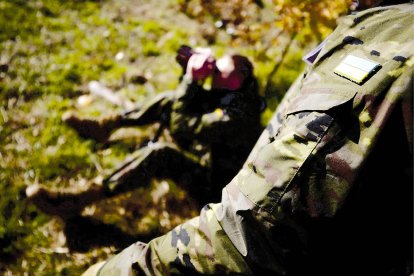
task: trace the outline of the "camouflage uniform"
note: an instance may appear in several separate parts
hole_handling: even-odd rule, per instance
[[[167,124],[174,142],[161,142],[151,143],[147,146],[139,149],[129,156],[126,161],[104,180],[104,186],[108,188],[107,193],[118,193],[142,185],[151,177],[169,177],[180,181],[187,180],[190,191],[204,200],[217,200],[222,188],[237,172],[242,165],[260,133],[261,98],[257,93],[257,85],[253,76],[246,80],[244,86],[234,91],[214,89],[208,92],[186,75],[174,93],[168,92],[160,95],[137,111],[127,113],[118,119],[117,127],[142,125],[161,121]],[[191,183],[198,183],[197,187],[192,187]],[[240,133],[239,128],[247,131]]]
[[[177,227],[170,232],[145,244],[137,242],[106,262],[99,271],[99,275],[168,274],[222,274],[227,273],[269,275],[409,275],[412,271],[412,157],[414,38],[414,4],[376,8],[345,17],[331,35],[313,63],[291,88],[242,169],[223,190],[221,203],[204,206],[199,216]],[[335,74],[334,69],[349,54],[379,63],[383,67],[361,84],[357,84]]]

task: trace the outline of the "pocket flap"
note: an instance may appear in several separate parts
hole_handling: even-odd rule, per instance
[[[298,112],[307,111],[326,111],[346,103],[353,99],[358,92],[346,93],[342,93],[329,89],[319,89],[321,88],[313,90],[307,88],[307,92],[302,90],[300,94],[296,97],[295,97],[287,108],[286,115]]]

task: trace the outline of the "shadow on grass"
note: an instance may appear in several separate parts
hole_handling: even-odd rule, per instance
[[[78,216],[66,220],[65,223],[64,231],[67,241],[67,246],[71,251],[82,252],[86,252],[95,247],[110,246],[114,246],[121,249],[126,247],[133,243],[138,241],[147,242],[153,238],[162,234],[158,231],[154,231],[146,234],[134,235],[129,234],[114,225],[109,225],[102,222],[91,217],[86,217]]]

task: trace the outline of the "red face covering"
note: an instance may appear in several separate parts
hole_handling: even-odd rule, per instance
[[[246,78],[252,74],[252,66],[248,59],[242,56],[237,55],[231,56],[227,55],[217,60],[216,65],[216,69],[213,74],[213,81],[212,85],[213,89],[221,89],[236,90],[241,88]]]

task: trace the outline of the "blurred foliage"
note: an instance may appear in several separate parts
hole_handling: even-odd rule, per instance
[[[197,213],[197,205],[184,190],[168,180],[154,180],[151,186],[88,207],[83,215],[92,221],[65,222],[43,214],[27,203],[25,197],[25,188],[32,184],[41,184],[53,188],[85,189],[90,179],[108,171],[125,157],[127,153],[153,133],[154,128],[141,128],[130,142],[105,145],[79,138],[73,130],[62,124],[61,115],[70,110],[89,117],[97,117],[110,112],[116,112],[121,109],[93,96],[89,105],[81,104],[79,96],[89,95],[87,82],[97,80],[133,101],[141,102],[159,92],[176,87],[180,69],[175,62],[175,52],[181,44],[212,47],[218,56],[228,52],[236,52],[248,56],[255,65],[255,73],[259,80],[261,91],[269,103],[263,119],[265,124],[291,83],[303,68],[302,56],[324,38],[334,27],[339,16],[346,12],[350,0],[226,0],[170,0],[166,1],[146,0],[0,0],[0,188],[2,192],[0,199],[0,273],[16,275],[77,275],[89,265],[114,253],[118,247],[98,240],[90,241],[91,245],[77,251],[69,250],[68,245],[76,242],[76,235],[69,236],[74,224],[79,228],[92,226],[86,239],[95,239],[94,231],[103,231],[110,226],[117,226],[131,237],[149,237],[166,231]]]

